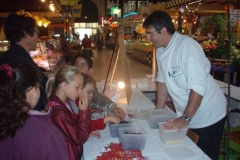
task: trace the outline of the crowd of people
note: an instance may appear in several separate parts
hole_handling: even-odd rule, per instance
[[[99,138],[101,136],[97,130],[104,129],[107,122],[119,123],[121,119],[125,117],[125,112],[107,97],[98,92],[95,81],[92,74],[93,68],[93,62],[90,57],[89,48],[91,48],[91,39],[86,34],[83,40],[83,47],[84,54],[78,54],[74,59],[71,65],[62,66],[54,77],[47,78],[43,72],[32,59],[29,54],[30,51],[35,50],[38,37],[38,32],[35,20],[27,15],[20,15],[13,13],[6,18],[4,26],[4,30],[6,37],[10,42],[10,48],[0,58],[0,159],[27,159],[56,160],[80,160],[83,153],[83,145],[91,135]],[[147,37],[153,44],[156,49],[158,70],[157,80],[157,100],[156,109],[162,109],[165,105],[169,94],[172,97],[178,118],[171,119],[164,125],[165,129],[176,129],[180,130],[185,127],[191,128],[200,137],[197,145],[213,160],[217,160],[218,156],[220,143],[227,112],[226,107],[226,99],[221,90],[210,74],[210,63],[207,59],[200,45],[192,39],[176,32],[171,18],[166,12],[160,11],[154,11],[144,21],[143,26],[146,30]],[[102,117],[99,122],[91,120],[91,115],[93,110],[111,112],[112,116]],[[103,37],[99,30],[95,36],[98,52],[102,52]]]
[[[108,98],[100,94],[95,87],[95,82],[93,78],[87,74],[91,72],[93,63],[89,55],[85,54],[81,54],[83,58],[76,58],[76,62],[74,62],[73,66],[69,65],[62,67],[53,78],[47,78],[43,72],[33,60],[30,56],[30,51],[35,50],[38,37],[38,32],[35,20],[27,15],[20,15],[13,13],[6,18],[4,26],[4,31],[7,39],[10,43],[10,48],[0,58],[0,129],[0,159],[21,159],[62,160],[80,160],[82,156],[82,148],[89,136],[95,136],[99,138],[100,134],[96,130],[105,128],[104,124],[108,122],[119,123],[121,118],[125,117],[124,111]],[[95,105],[99,106],[94,109],[104,110],[104,108],[117,114],[110,116],[102,118],[102,126],[100,129],[93,121],[91,124],[91,117],[90,108]],[[69,49],[63,44],[63,50],[68,53]],[[92,78],[92,83],[87,80]],[[76,102],[73,107],[71,102]],[[91,126],[95,126],[93,130]]]

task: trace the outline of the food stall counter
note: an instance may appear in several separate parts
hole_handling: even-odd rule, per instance
[[[151,45],[146,45],[138,43],[137,43],[135,44],[134,44],[133,48],[133,52],[131,56],[144,64],[150,66],[152,65],[153,51],[154,47]]]

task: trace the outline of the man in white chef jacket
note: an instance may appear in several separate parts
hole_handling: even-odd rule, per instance
[[[197,145],[213,160],[218,160],[220,143],[224,126],[226,119],[227,110],[226,99],[220,88],[210,74],[210,62],[206,57],[200,45],[190,37],[179,34],[175,29],[174,25],[170,16],[165,11],[155,11],[149,15],[143,23],[143,27],[146,29],[147,39],[151,41],[156,49],[157,49],[156,56],[158,68],[158,72],[156,80],[157,82],[157,102],[156,109],[164,108],[168,95],[171,96],[175,107],[178,118],[168,120],[164,127],[166,129],[176,129],[180,130],[185,127],[191,128],[196,133],[199,135],[199,140]]]

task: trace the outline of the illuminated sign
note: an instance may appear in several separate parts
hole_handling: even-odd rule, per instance
[[[81,17],[82,5],[82,4],[78,5],[73,6],[72,11],[73,17]]]
[[[142,21],[143,17],[143,15],[131,15],[129,16],[124,18],[124,20],[137,20]]]
[[[115,10],[118,10],[118,6],[114,7],[111,7],[110,12],[111,15],[113,15]]]
[[[113,23],[109,25],[111,26],[109,27],[113,28],[117,28],[118,27],[118,23]]]
[[[123,14],[123,18],[128,17],[132,15],[137,15],[139,13],[135,12],[130,12],[128,13],[124,15]]]

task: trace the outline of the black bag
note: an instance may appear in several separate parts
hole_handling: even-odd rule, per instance
[[[83,52],[83,54],[89,56],[90,57],[94,57],[94,55],[92,49],[84,49]]]

